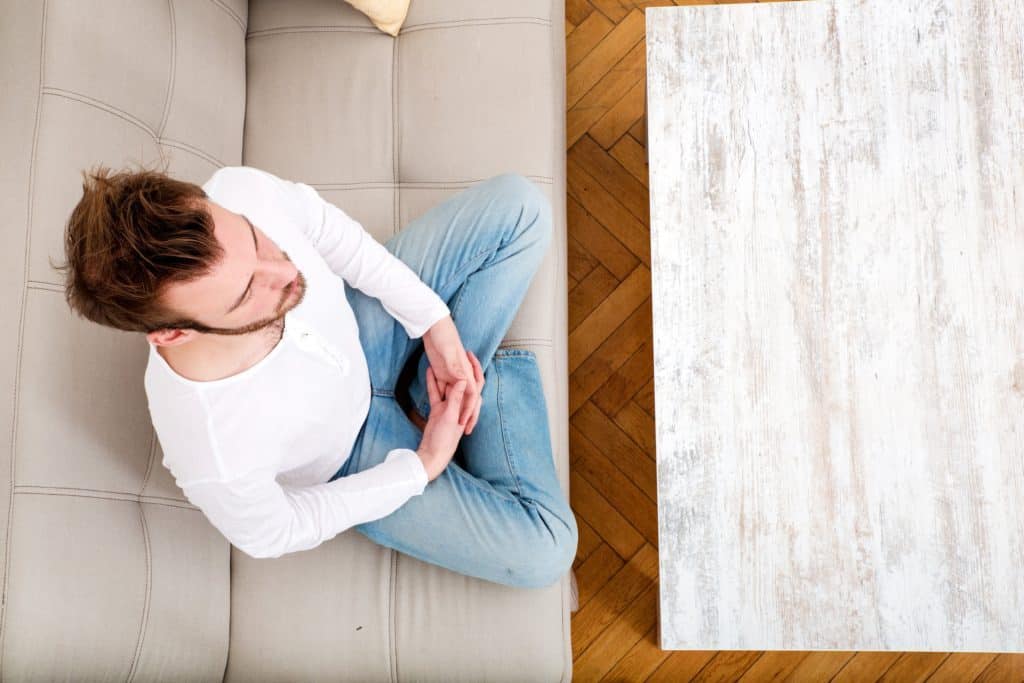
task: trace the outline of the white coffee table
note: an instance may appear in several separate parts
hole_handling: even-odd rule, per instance
[[[1024,651],[1024,98],[1024,0],[930,0],[926,2],[822,1],[647,8],[647,64],[660,572],[660,644],[663,649],[811,650]]]

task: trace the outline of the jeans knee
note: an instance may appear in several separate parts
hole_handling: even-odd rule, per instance
[[[543,548],[531,548],[529,555],[529,565],[513,575],[514,585],[525,588],[544,588],[558,582],[571,568],[576,555],[578,544],[578,530],[573,516],[569,523],[560,523],[553,529],[554,535],[551,542],[545,544]]]
[[[553,230],[553,209],[550,201],[538,184],[523,175],[518,173],[508,172],[497,176],[492,180],[501,187],[502,192],[513,198],[517,205],[521,207],[529,225],[529,229],[539,235],[542,241],[546,245],[551,241]]]

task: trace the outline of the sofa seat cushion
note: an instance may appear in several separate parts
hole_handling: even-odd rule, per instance
[[[364,14],[341,2],[250,0],[247,46],[247,103],[242,162],[312,186],[384,242],[431,207],[469,186],[505,172],[516,172],[532,180],[553,204],[554,239],[502,344],[534,350],[541,370],[557,469],[564,492],[568,492],[567,302],[566,281],[564,88],[564,6],[554,0],[414,0],[397,39],[378,31]],[[232,628],[227,680],[274,680],[312,677],[325,671],[342,672],[348,680],[506,680],[511,672],[524,680],[571,680],[570,605],[572,598],[570,577],[544,589],[518,589],[462,575],[373,543],[352,529],[308,551],[270,560],[256,560],[232,551]]]

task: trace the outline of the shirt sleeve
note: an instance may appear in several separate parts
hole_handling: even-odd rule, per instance
[[[228,481],[213,480],[179,483],[187,499],[203,512],[212,525],[232,544],[253,558],[277,558],[284,554],[313,548],[355,525],[375,520],[391,514],[413,496],[422,493],[429,479],[417,452],[400,447],[389,452],[384,462],[360,472],[328,482],[305,487],[291,487],[277,483],[273,470],[262,468]]]
[[[298,224],[333,272],[361,291],[378,299],[388,313],[401,324],[410,338],[419,338],[434,324],[451,313],[445,302],[405,263],[391,253],[359,223],[333,204],[323,199],[316,190],[307,184],[285,180],[255,168],[283,193]]]

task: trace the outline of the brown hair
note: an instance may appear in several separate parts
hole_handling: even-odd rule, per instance
[[[101,164],[84,173],[83,196],[73,210],[66,224],[64,242],[67,263],[53,268],[65,273],[65,298],[72,310],[88,320],[122,330],[148,332],[164,328],[190,328],[198,324],[167,309],[160,297],[168,284],[189,281],[207,274],[225,253],[214,235],[214,220],[200,200],[209,197],[200,185],[175,179],[158,169],[125,170],[114,173]]]

